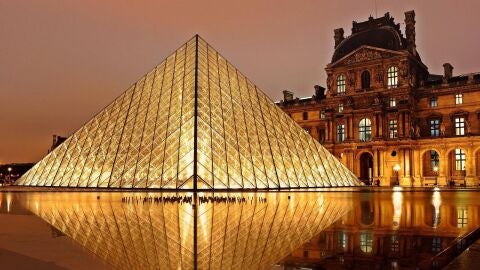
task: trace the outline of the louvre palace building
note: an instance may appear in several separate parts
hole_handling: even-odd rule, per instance
[[[290,115],[294,120],[322,144],[365,183],[384,186],[431,186],[436,185],[475,186],[479,185],[480,164],[480,72],[453,76],[453,65],[444,63],[444,75],[430,74],[415,46],[415,11],[407,11],[405,15],[405,33],[388,13],[379,18],[370,18],[363,22],[353,22],[351,35],[346,37],[342,28],[334,30],[335,49],[331,61],[326,67],[327,76],[326,89],[316,85],[314,96],[306,98],[296,98],[291,91],[284,91],[284,98],[276,104]]]

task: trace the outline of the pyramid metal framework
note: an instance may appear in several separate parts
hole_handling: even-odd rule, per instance
[[[17,185],[34,186],[65,187],[181,189],[187,190],[268,189],[349,186],[361,185],[358,179],[342,164],[277,106],[247,78],[200,37],[196,35],[133,85],[54,150],[17,181]]]

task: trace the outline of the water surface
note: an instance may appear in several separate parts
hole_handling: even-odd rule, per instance
[[[94,192],[28,192],[0,193],[0,226],[11,228],[0,232],[0,253],[8,257],[11,263],[27,261],[39,269],[193,269],[195,265],[199,269],[296,269],[300,268],[321,269],[412,269],[447,247],[455,238],[478,227],[479,205],[478,192],[405,192],[395,190],[378,192],[322,192],[216,193],[199,193],[195,201],[192,193]]]

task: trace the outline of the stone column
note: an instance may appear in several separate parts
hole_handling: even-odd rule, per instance
[[[385,157],[384,159],[385,152],[384,150],[380,150],[379,153],[379,157],[380,175],[379,175],[381,179],[385,181],[385,176],[384,172],[385,168],[385,161],[384,163]],[[389,185],[389,183],[382,183],[382,185]]]
[[[331,141],[330,126],[330,120],[328,120],[326,124],[326,141],[329,142]]]
[[[448,155],[445,150],[441,150],[439,154],[439,171],[438,173],[437,182],[439,186],[446,186],[447,184],[448,164]]]
[[[411,129],[410,124],[410,113],[405,113],[405,117],[404,121],[405,129],[404,128],[405,134],[403,134],[407,137],[410,137],[411,132],[410,127]]]
[[[412,149],[413,153],[413,164],[412,162],[413,170],[413,176],[414,186],[420,186],[423,184],[422,181],[420,172],[420,168],[423,164],[420,154],[421,149]]]
[[[472,146],[470,146],[466,151],[466,176],[465,180],[467,186],[474,186],[478,185],[478,180],[475,176],[475,159],[474,150]]]
[[[380,165],[378,161],[378,151],[377,149],[373,149],[373,175],[372,175],[374,183],[377,179],[378,181],[378,166]]]
[[[349,124],[350,136],[351,140],[354,140],[355,137],[354,132],[354,120],[353,116],[351,117],[350,118],[350,126]]]
[[[404,113],[402,112],[399,113],[398,130],[398,137],[404,137]]]
[[[382,114],[378,114],[379,122],[379,132],[378,137],[383,137],[383,118]]]

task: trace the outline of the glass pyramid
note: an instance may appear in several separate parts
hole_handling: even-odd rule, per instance
[[[237,198],[246,198],[245,202],[210,202],[198,203],[195,208],[189,203],[144,201],[145,197],[150,198],[169,197],[184,193],[143,193],[131,192],[127,193],[111,192],[100,193],[80,192],[17,193],[25,207],[62,232],[84,248],[118,269],[267,269],[310,240],[349,211],[352,205],[349,197],[339,193],[297,192],[286,193],[280,192],[225,193],[203,194],[203,196],[211,196]],[[124,201],[125,196],[131,198],[129,202]]]
[[[31,186],[72,187],[178,189],[193,190],[269,189],[347,186],[361,185],[356,177],[332,155],[298,125],[237,69],[197,35],[169,56],[160,64],[144,76],[43,159],[17,181],[18,185]]]

